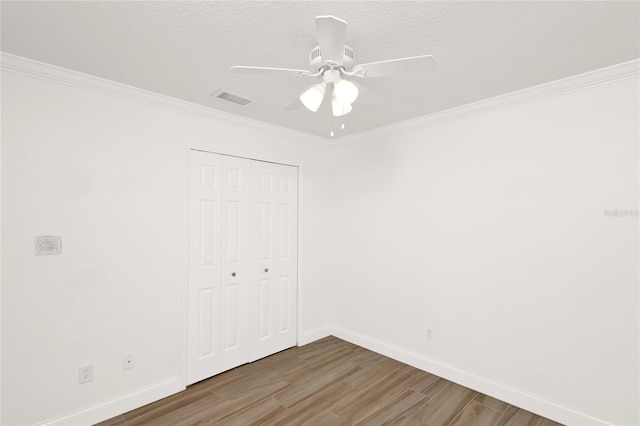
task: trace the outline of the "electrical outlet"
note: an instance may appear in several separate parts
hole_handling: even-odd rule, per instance
[[[427,327],[426,330],[426,339],[430,341],[433,340],[433,331],[431,327]]]
[[[135,358],[134,353],[130,353],[123,355],[123,370],[127,370],[131,369],[135,367]]]
[[[78,381],[79,379],[79,384],[81,384],[89,382],[93,380],[93,365],[91,364],[79,367],[78,374],[79,374]]]

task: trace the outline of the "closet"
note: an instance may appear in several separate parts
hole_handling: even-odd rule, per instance
[[[189,154],[188,259],[187,384],[191,384],[248,362],[253,361],[295,345],[297,341],[297,218],[298,171],[296,167],[200,151],[192,149]]]

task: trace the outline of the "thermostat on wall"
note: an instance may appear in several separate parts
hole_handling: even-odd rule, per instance
[[[61,236],[55,236],[48,235],[44,236],[37,236],[35,239],[35,255],[60,255],[62,251],[62,241]]]

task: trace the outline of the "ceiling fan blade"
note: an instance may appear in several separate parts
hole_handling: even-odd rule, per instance
[[[347,23],[333,16],[317,16],[315,20],[322,60],[326,62],[332,62],[340,65],[343,61],[345,49]]]
[[[312,74],[306,70],[291,69],[275,68],[263,67],[241,66],[234,66],[230,68],[230,71],[239,74],[268,75],[279,75],[302,76],[309,76]]]
[[[436,67],[437,62],[432,55],[425,55],[377,62],[358,65],[353,68],[356,73],[360,69],[364,71],[363,77],[368,78],[382,77],[407,74],[429,73]]]

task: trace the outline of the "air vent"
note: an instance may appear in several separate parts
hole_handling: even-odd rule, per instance
[[[243,106],[247,106],[255,102],[254,100],[248,98],[241,95],[237,94],[224,90],[220,90],[211,95],[217,98],[223,100]]]

